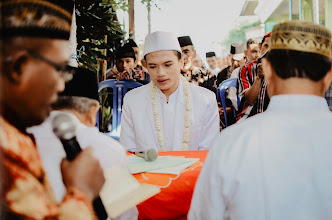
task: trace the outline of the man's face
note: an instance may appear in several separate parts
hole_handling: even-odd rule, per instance
[[[203,61],[201,60],[195,60],[193,61],[195,66],[202,68],[203,66]]]
[[[217,60],[215,56],[211,57],[207,57],[206,59],[210,69],[215,69],[217,66]]]
[[[116,62],[116,66],[119,72],[123,72],[124,70],[129,71],[129,69],[132,69],[136,67],[136,64],[134,58],[128,57],[124,58],[118,58]]]
[[[245,59],[244,54],[235,54],[234,56],[233,54],[232,61],[232,66],[233,70],[245,64]]]
[[[261,46],[261,55],[262,55],[268,50],[269,50],[270,43],[271,39],[271,37],[267,37],[267,39],[266,37],[262,45]]]
[[[182,70],[184,64],[183,59],[179,60],[174,51],[156,51],[146,55],[146,62],[148,71],[150,75],[151,79],[155,84],[163,93],[167,93],[172,94],[177,88],[179,83],[179,79],[181,68]]]
[[[260,56],[260,52],[259,45],[257,44],[250,44],[246,51],[247,62],[251,62],[258,59]]]
[[[182,52],[184,61],[184,64],[185,66],[191,64],[190,66],[192,65],[194,60],[196,56],[196,53],[192,45],[188,45],[188,46],[181,47]]]
[[[33,56],[28,53],[24,55],[26,57],[26,61],[20,67],[20,72],[18,82],[11,84],[6,87],[12,94],[10,100],[6,99],[7,105],[15,111],[15,112],[26,126],[38,125],[44,121],[44,120],[49,114],[51,110],[51,104],[57,100],[58,94],[64,90],[64,81],[61,77],[61,73],[55,69],[55,67],[44,61]],[[67,49],[68,47],[68,41],[62,40],[49,40],[49,46],[38,54],[46,59],[47,59],[58,65],[65,66],[68,62],[69,54]]]

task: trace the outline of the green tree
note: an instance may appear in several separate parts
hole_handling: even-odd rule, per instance
[[[79,50],[84,47],[84,53],[80,54],[79,61],[79,65],[98,73],[99,69],[99,60],[102,59],[106,60],[109,58],[113,59],[114,55],[113,53],[115,49],[119,44],[125,33],[121,28],[121,26],[117,19],[115,11],[119,8],[124,9],[127,7],[125,3],[119,3],[114,0],[81,0],[79,1],[75,1],[75,6],[77,29],[77,47]],[[107,51],[107,56],[103,55],[102,51],[106,49]],[[107,36],[107,42],[105,42],[105,36]]]
[[[223,42],[223,43],[226,48],[230,48],[231,44],[236,43],[246,43],[245,32],[246,29],[260,25],[259,24],[259,22],[252,23],[248,24],[247,22],[243,23],[240,23],[238,27],[234,28],[233,29],[229,31],[228,36]]]

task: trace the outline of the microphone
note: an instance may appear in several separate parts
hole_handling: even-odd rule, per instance
[[[64,113],[60,113],[53,119],[52,124],[53,131],[55,134],[60,140],[63,146],[67,156],[67,160],[72,161],[82,150],[76,138],[76,127],[74,122],[70,116]],[[106,220],[108,217],[107,213],[103,204],[100,197],[99,196],[93,200],[93,207],[96,214],[99,220]]]
[[[135,152],[135,155],[139,157],[141,157],[148,161],[152,162],[156,160],[158,156],[158,152],[154,149],[153,148],[146,151],[139,152]]]

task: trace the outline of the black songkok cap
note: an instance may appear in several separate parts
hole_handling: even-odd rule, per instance
[[[190,37],[188,36],[181,36],[183,37],[178,37],[178,42],[179,40],[180,47],[184,47],[189,45],[193,45],[193,44]]]
[[[216,56],[215,52],[207,52],[206,54],[206,58],[211,57],[212,57]]]
[[[0,0],[0,32],[1,38],[10,38],[19,36],[36,37],[59,39],[69,39],[74,4],[73,0]]]
[[[136,43],[133,39],[129,39],[127,44],[128,44],[132,47],[138,47]]]
[[[230,53],[233,54],[239,54],[244,53],[245,48],[245,44],[232,44],[231,46]]]
[[[60,96],[75,96],[88,98],[96,100],[99,102],[98,85],[98,83],[97,74],[87,69],[83,68],[79,67],[81,68],[75,68],[75,73],[72,80],[66,83],[65,88],[63,92],[58,95]]]
[[[134,58],[135,61],[136,59],[135,53],[131,45],[129,44],[131,43],[127,43],[125,44],[116,51],[116,59],[123,58]]]

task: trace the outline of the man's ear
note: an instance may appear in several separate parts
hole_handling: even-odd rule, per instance
[[[26,51],[20,51],[18,52],[17,52],[11,56],[8,57],[5,61],[5,68],[6,74],[9,80],[14,83],[16,84],[20,82],[22,78],[22,72],[24,69],[24,65],[26,62],[28,58],[27,53]]]
[[[271,64],[266,58],[263,58],[262,61],[262,66],[264,77],[265,80],[267,84],[270,84],[273,79],[274,75],[273,76],[274,72]]]
[[[86,125],[90,127],[94,127],[96,124],[96,119],[97,113],[100,107],[99,105],[92,105],[88,110],[86,113],[87,119],[87,123]]]
[[[244,50],[244,54],[246,58],[247,57],[248,51],[249,50]]]
[[[324,77],[323,80],[324,91],[326,91],[328,89],[332,82],[332,68],[331,68]]]

